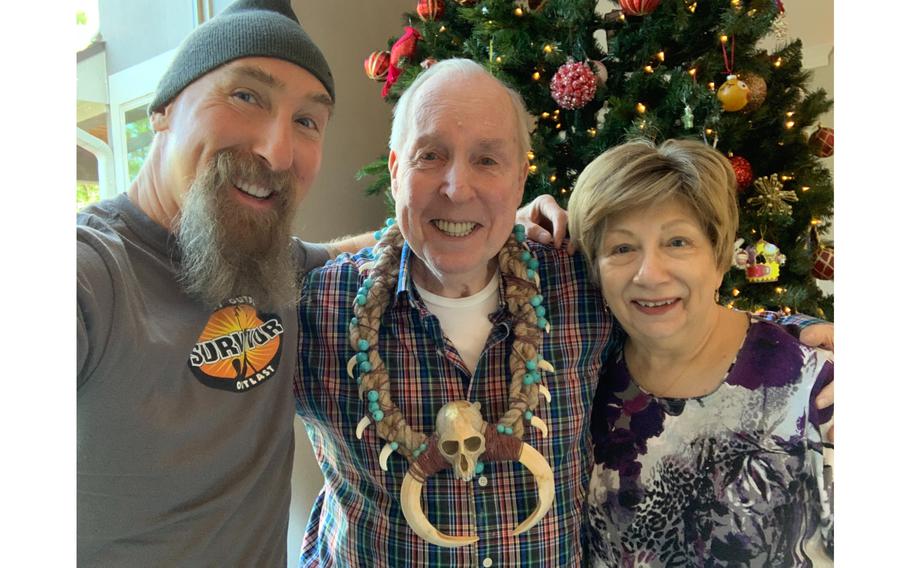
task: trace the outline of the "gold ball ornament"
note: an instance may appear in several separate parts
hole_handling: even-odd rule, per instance
[[[748,101],[746,105],[742,110],[745,112],[752,112],[761,106],[765,101],[767,94],[767,86],[765,81],[761,76],[751,73],[746,73],[741,78],[748,88]]]
[[[726,80],[717,91],[717,96],[725,112],[735,112],[743,109],[749,103],[749,89],[746,83],[735,76],[737,75],[728,75]]]

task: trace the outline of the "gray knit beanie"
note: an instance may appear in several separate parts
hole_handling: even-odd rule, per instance
[[[174,59],[159,83],[153,100],[149,107],[149,113],[161,110],[192,82],[218,67],[236,59],[247,57],[268,57],[286,60],[307,70],[322,82],[334,102],[335,97],[333,77],[323,54],[302,28],[290,5],[290,0],[236,0],[219,14],[198,27],[182,42]]]

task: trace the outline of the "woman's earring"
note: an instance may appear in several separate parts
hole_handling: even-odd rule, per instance
[[[715,290],[715,294],[714,297],[715,303],[720,303],[720,299],[719,288]]]

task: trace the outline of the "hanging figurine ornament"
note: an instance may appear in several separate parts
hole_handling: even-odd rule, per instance
[[[660,4],[660,0],[618,0],[622,11],[627,16],[643,16],[648,15],[655,11]]]
[[[442,17],[445,11],[445,5],[444,0],[419,0],[417,6],[416,10],[419,17],[423,22],[435,21]]]
[[[742,191],[752,183],[753,179],[753,173],[751,165],[745,158],[738,156],[730,155],[728,158],[735,174],[739,191]]]
[[[605,86],[608,79],[608,73],[607,69],[605,65],[602,61],[596,60],[588,60],[587,63],[589,63],[594,73],[597,80],[597,85],[601,87]]]
[[[417,42],[422,38],[417,29],[406,25],[404,33],[393,45],[390,52],[390,62],[385,84],[381,94],[383,98],[387,97],[391,88],[397,81],[402,71],[399,65],[401,59],[410,59],[416,54],[417,48]]]
[[[384,81],[388,73],[390,62],[390,51],[374,51],[364,62],[364,68],[367,76],[371,79],[379,81]]]
[[[687,101],[684,106],[683,113],[681,120],[682,124],[685,129],[692,129],[694,126],[694,115],[692,109]]]
[[[538,505],[530,515],[513,530],[512,535],[517,536],[537,524],[551,508],[555,493],[553,472],[545,457],[521,440],[526,426],[538,429],[545,438],[548,434],[547,424],[533,412],[538,408],[541,396],[548,404],[552,397],[544,384],[543,373],[555,373],[555,368],[538,354],[543,334],[549,332],[537,270],[539,263],[527,247],[524,227],[518,225],[498,256],[499,273],[505,287],[504,302],[514,320],[512,350],[509,359],[509,407],[494,426],[483,419],[479,403],[459,400],[444,405],[436,415],[436,431],[429,437],[412,429],[392,397],[390,370],[379,353],[378,344],[382,316],[396,290],[404,239],[394,220],[388,219],[385,228],[374,234],[378,242],[373,249],[373,259],[362,265],[360,270],[365,276],[354,300],[354,315],[349,326],[349,340],[356,353],[347,364],[347,373],[357,381],[360,398],[366,403],[367,412],[356,428],[356,437],[361,440],[368,426],[375,425],[377,436],[387,442],[379,453],[379,467],[388,472],[388,459],[395,453],[407,459],[410,465],[401,486],[402,511],[410,527],[428,542],[445,547],[458,547],[477,542],[477,536],[453,536],[442,533],[431,524],[421,508],[421,496],[427,478],[449,466],[462,481],[470,481],[482,468],[482,462],[519,461],[534,475],[538,490]]]
[[[586,62],[575,62],[570,58],[568,62],[559,68],[550,81],[551,96],[561,108],[572,110],[583,107],[593,99],[596,92],[596,76]]]
[[[795,202],[799,200],[794,190],[783,190],[783,184],[778,178],[777,173],[770,176],[760,177],[754,181],[754,185],[758,194],[757,196],[748,198],[746,202],[750,205],[758,207],[758,214],[767,216],[776,215],[790,215],[793,207],[786,202]]]
[[[725,66],[727,73],[726,81],[718,88],[716,95],[720,102],[725,112],[735,112],[741,110],[748,104],[749,90],[747,84],[736,76],[733,72],[733,68],[735,52],[735,36],[732,36],[730,54],[728,59],[726,47],[727,36],[721,36],[721,45]]]
[[[754,73],[746,73],[739,77],[748,89],[747,104],[741,109],[745,112],[752,112],[761,106],[765,101],[767,94],[767,85],[764,79],[760,76]]]
[[[755,244],[741,249],[742,239],[737,239],[733,265],[737,268],[745,270],[747,282],[758,283],[776,282],[779,278],[780,268],[786,261],[786,256],[780,252],[779,248],[774,244],[761,239]]]
[[[826,158],[832,156],[834,152],[834,133],[833,129],[819,126],[815,132],[810,136],[808,142],[811,152],[815,155],[821,158]]]

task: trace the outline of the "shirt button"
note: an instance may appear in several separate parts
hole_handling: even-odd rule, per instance
[[[493,564],[493,562],[491,558],[485,558],[482,562],[483,567],[486,568],[490,568]]]
[[[482,487],[486,487],[488,483],[488,480],[486,476],[480,476],[477,481],[479,486]]]

